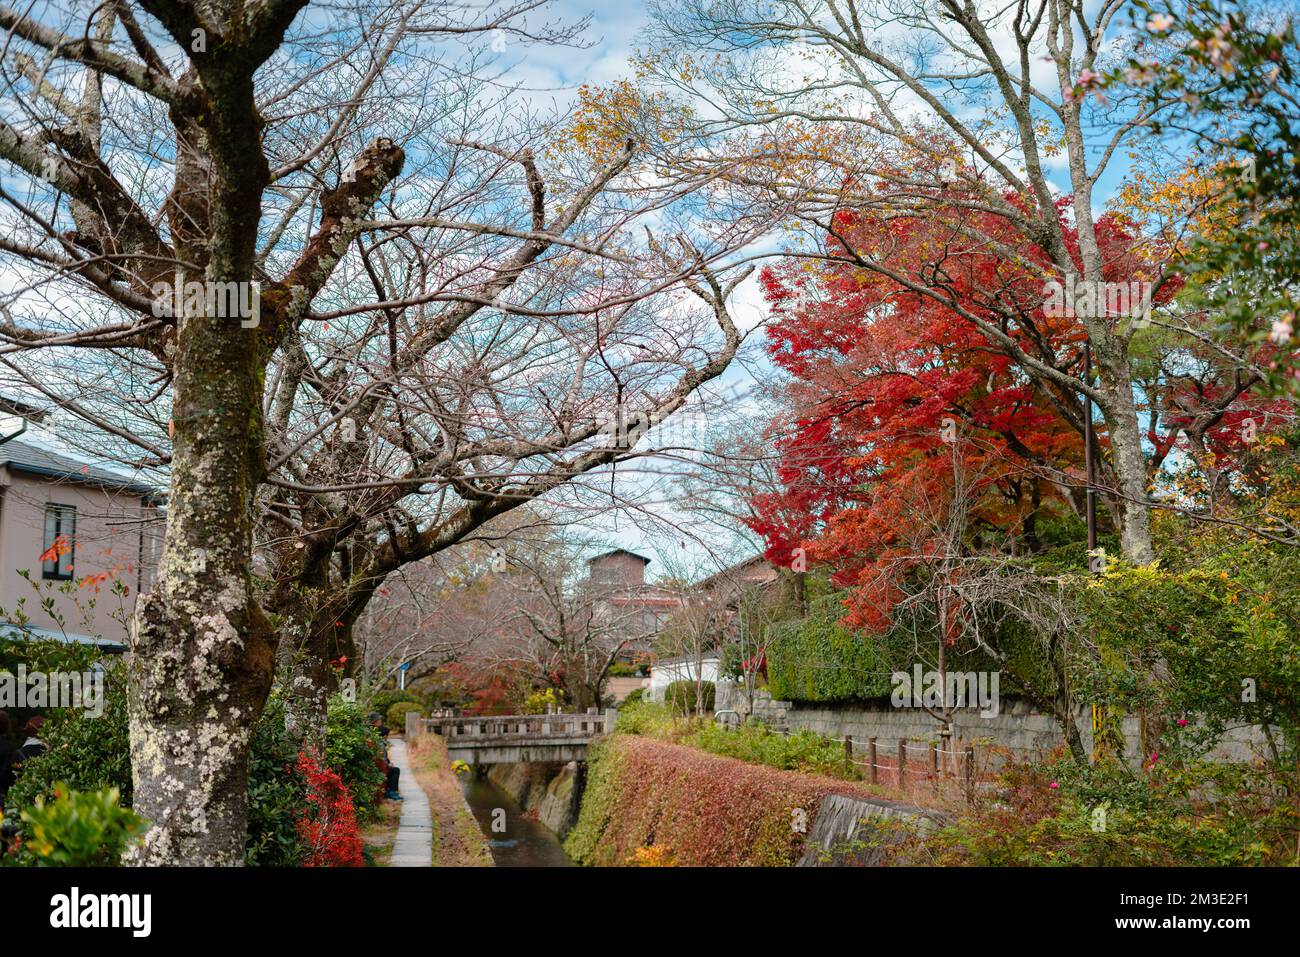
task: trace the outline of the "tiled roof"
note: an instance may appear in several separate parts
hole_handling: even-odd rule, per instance
[[[588,564],[604,558],[621,554],[628,555],[638,559],[648,566],[652,560],[629,550],[622,548],[616,548],[587,559]]]
[[[760,554],[723,569],[709,576],[697,583],[696,588],[707,588],[724,581],[753,583],[757,580],[743,574],[748,569],[757,565],[761,569],[769,564],[765,557]]]
[[[126,492],[154,498],[162,497],[160,491],[155,487],[114,471],[85,463],[30,443],[15,439],[0,445],[0,465],[16,471],[39,475],[63,481],[95,486],[108,490]]]

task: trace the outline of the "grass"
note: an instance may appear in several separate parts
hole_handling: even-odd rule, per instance
[[[361,828],[361,836],[369,866],[388,867],[390,862],[393,846],[395,842],[402,806],[396,802],[384,801],[378,807],[378,817]]]
[[[751,722],[732,730],[707,719],[674,717],[665,706],[643,701],[619,714],[618,731],[685,745],[715,754],[775,768],[816,774],[849,781],[857,781],[862,777],[857,768],[845,761],[842,743],[830,737],[806,730],[783,735],[758,722]]]
[[[432,814],[432,865],[445,867],[492,866],[493,862],[487,843],[463,798],[443,742],[436,735],[421,735],[410,747],[409,752],[415,779],[429,798]]]

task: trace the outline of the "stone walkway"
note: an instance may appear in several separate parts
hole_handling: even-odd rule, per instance
[[[389,739],[389,749],[392,762],[401,772],[399,779],[399,793],[403,799],[401,815],[390,862],[391,867],[430,867],[432,851],[432,819],[430,806],[425,792],[415,780],[410,764],[405,740]]]

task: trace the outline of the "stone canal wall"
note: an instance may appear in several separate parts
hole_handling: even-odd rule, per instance
[[[538,821],[563,840],[577,821],[586,767],[576,762],[564,764],[497,764],[490,767],[487,773],[488,780],[509,794],[526,813],[535,813]]]

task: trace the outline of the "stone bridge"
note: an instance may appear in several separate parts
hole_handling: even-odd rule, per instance
[[[613,709],[602,713],[488,716],[484,717],[463,716],[422,718],[408,712],[406,733],[408,740],[421,733],[435,733],[444,738],[451,759],[474,764],[531,763],[563,763],[586,760],[588,746],[593,739],[612,730],[617,712]]]

